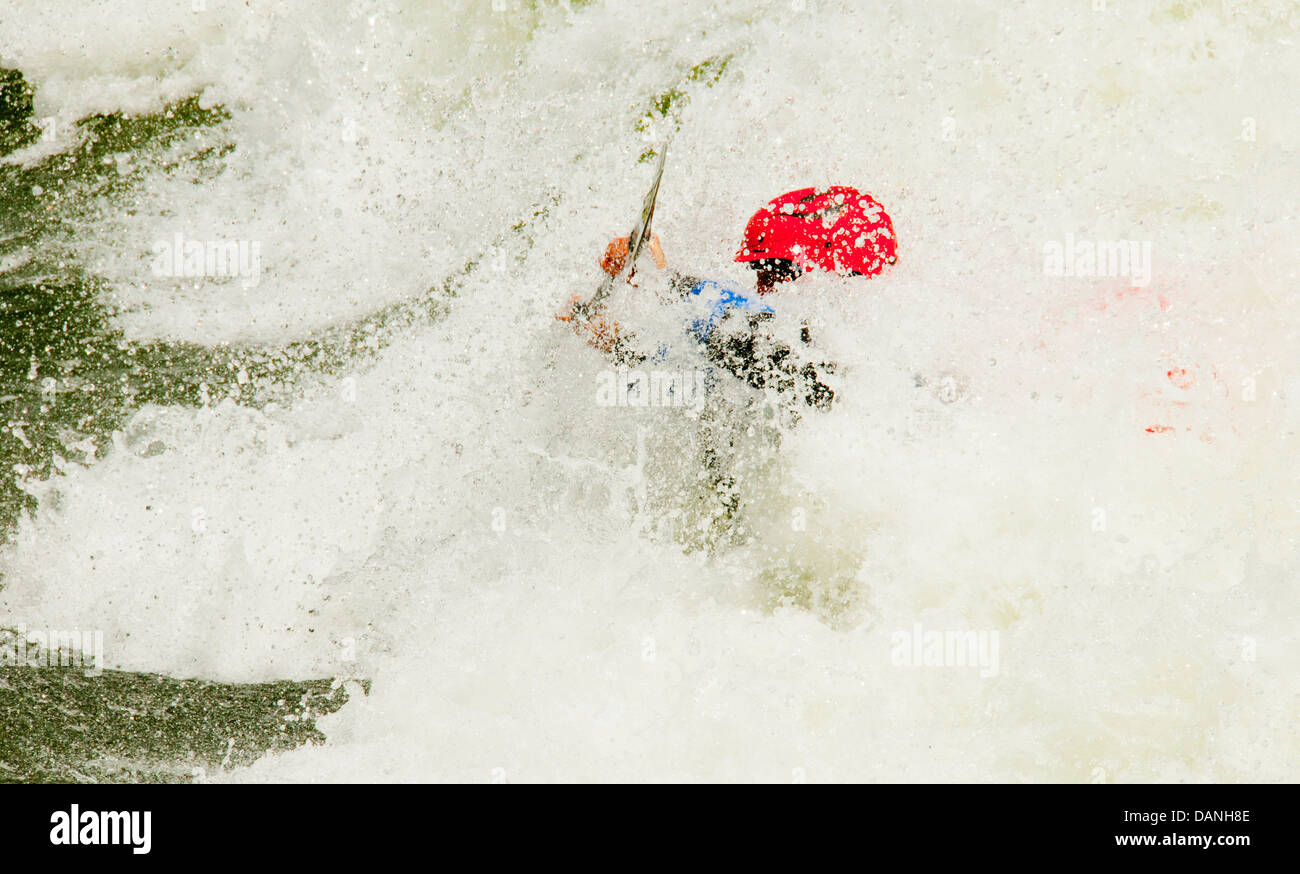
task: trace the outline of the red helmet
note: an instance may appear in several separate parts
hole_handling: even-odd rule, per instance
[[[896,260],[896,240],[891,220],[876,199],[849,186],[832,186],[824,189],[806,188],[784,194],[774,199],[752,216],[745,229],[743,246],[734,259],[739,262],[779,259],[792,261],[805,271],[820,270],[842,274],[876,275]]]

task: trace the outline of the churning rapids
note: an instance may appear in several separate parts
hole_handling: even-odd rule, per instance
[[[1218,781],[1300,779],[1300,613],[1296,197],[1300,184],[1296,2],[1180,0],[1055,4],[724,0],[700,3],[320,0],[143,3],[120,0],[0,0],[0,66],[8,77],[0,217],[0,459],[6,479],[0,627],[102,633],[103,668],[235,684],[334,678],[352,693],[309,743],[221,763],[204,777],[229,780],[891,780]],[[732,384],[707,408],[601,403],[610,365],[553,318],[565,299],[598,283],[597,252],[636,215],[657,143],[673,140],[654,224],[672,264],[697,275],[753,284],[732,257],[747,216],[775,194],[805,185],[853,184],[885,204],[898,231],[899,263],[873,280],[807,276],[779,292],[780,320],[808,323],[834,372],[835,406],[791,420]],[[732,497],[720,507],[700,459],[719,449]],[[656,314],[622,290],[628,320],[654,332]]]

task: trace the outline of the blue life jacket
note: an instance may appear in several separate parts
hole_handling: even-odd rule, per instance
[[[758,300],[756,293],[745,291],[736,286],[706,279],[698,282],[690,288],[688,294],[699,298],[707,309],[707,314],[693,319],[689,323],[687,329],[700,343],[705,342],[717,324],[731,311],[736,309],[752,312],[775,313],[772,309]]]

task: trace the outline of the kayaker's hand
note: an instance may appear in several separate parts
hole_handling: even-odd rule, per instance
[[[629,253],[629,237],[617,237],[610,242],[600,260],[600,266],[606,273],[612,276],[617,276],[623,269]],[[664,254],[657,234],[652,234],[647,246],[642,250],[649,252],[655,264],[662,270],[666,265],[666,258]]]
[[[602,306],[591,309],[576,293],[556,316],[557,320],[568,322],[587,343],[602,352],[613,353],[619,345],[620,337],[620,326],[610,318],[607,309]]]
[[[555,318],[560,321],[569,322],[573,322],[580,317],[583,307],[583,302],[581,296],[577,294],[573,294],[566,304],[556,313]]]

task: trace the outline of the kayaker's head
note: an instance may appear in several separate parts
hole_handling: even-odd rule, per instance
[[[786,259],[773,258],[749,261],[747,265],[757,273],[757,290],[759,294],[766,294],[774,291],[777,284],[783,282],[792,281],[802,275],[803,270],[792,260]]]
[[[805,188],[776,197],[752,216],[746,227],[742,246],[735,256],[736,261],[749,263],[758,273],[759,293],[771,292],[777,283],[795,278],[805,272],[825,271],[843,275],[876,276],[896,260],[896,240],[891,220],[881,205],[870,196],[848,186],[832,186],[824,189]]]

